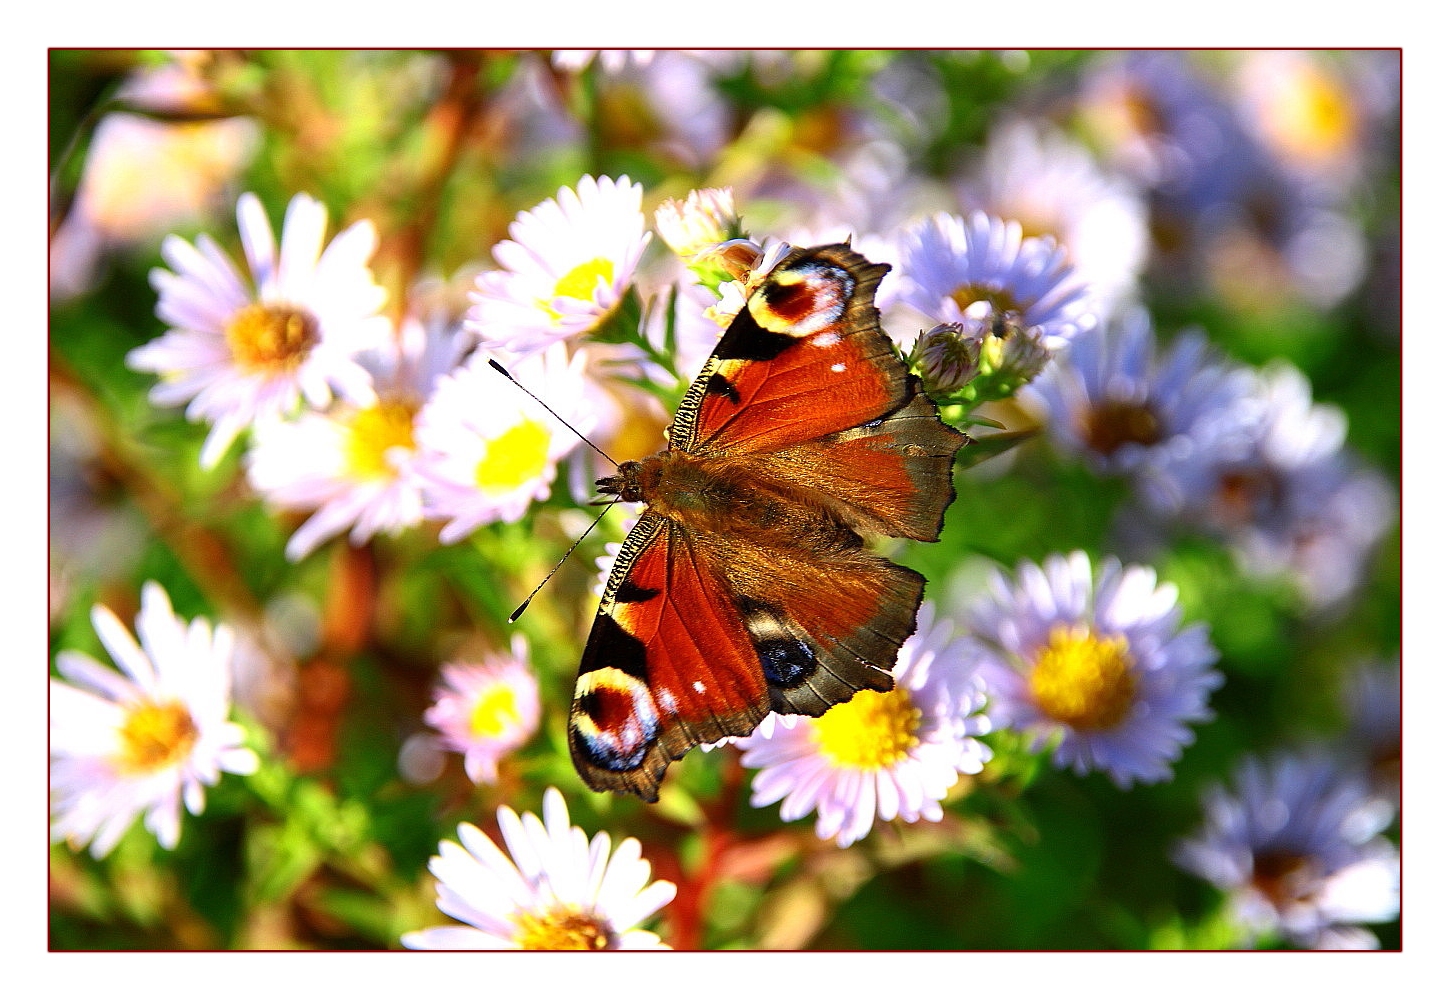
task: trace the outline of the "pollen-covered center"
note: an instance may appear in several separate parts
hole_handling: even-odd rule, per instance
[[[594,300],[595,291],[600,282],[612,287],[615,275],[615,266],[613,261],[605,257],[596,257],[575,266],[558,279],[553,289],[551,299],[539,301],[539,306],[557,322],[563,315],[552,307],[551,303],[554,298],[566,298],[590,302]]]
[[[475,483],[484,493],[497,494],[508,493],[539,477],[547,466],[550,437],[546,428],[537,421],[527,419],[511,427],[495,438],[485,443],[482,456],[475,469]]]
[[[514,915],[514,940],[522,950],[560,951],[571,950],[610,950],[616,942],[614,932],[608,923],[593,913],[573,905],[560,903],[541,911],[523,911]]]
[[[1134,402],[1122,400],[1105,400],[1087,409],[1080,417],[1080,431],[1088,447],[1102,455],[1109,456],[1128,443],[1150,446],[1162,440],[1162,427],[1157,413],[1148,401]]]
[[[863,770],[880,770],[900,762],[919,742],[921,711],[912,702],[908,690],[898,687],[888,692],[860,691],[849,701],[832,707],[815,722],[816,739],[823,754],[838,765]]]
[[[235,363],[244,370],[261,373],[285,373],[296,369],[320,341],[320,330],[316,318],[307,310],[284,304],[254,302],[247,305],[233,316],[225,329],[225,338]]]
[[[479,738],[498,738],[521,724],[521,718],[514,690],[507,684],[497,683],[481,692],[469,716],[470,733]]]
[[[358,411],[348,422],[344,448],[346,465],[354,477],[361,479],[387,478],[395,474],[386,457],[389,450],[400,447],[412,451],[415,447],[413,431],[416,407],[408,403],[384,401],[375,406]]]
[[[117,763],[122,772],[136,774],[154,772],[177,764],[189,755],[200,733],[186,707],[178,701],[161,703],[143,702],[131,708],[120,728],[120,747]]]
[[[1134,661],[1124,636],[1100,637],[1086,627],[1058,625],[1053,628],[1029,675],[1029,684],[1038,707],[1049,717],[1078,729],[1100,730],[1114,727],[1127,715],[1136,694],[1136,679],[1133,671]]]

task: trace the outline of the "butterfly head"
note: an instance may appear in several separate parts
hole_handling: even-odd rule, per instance
[[[619,464],[615,475],[596,479],[596,487],[600,493],[629,502],[638,502],[645,498],[641,482],[641,462],[631,460]]]

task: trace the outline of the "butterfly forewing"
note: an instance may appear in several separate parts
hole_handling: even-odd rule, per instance
[[[888,338],[881,331],[873,294],[887,266],[871,264],[844,245],[792,251],[748,298],[682,402],[671,428],[671,446],[695,453],[767,452],[862,424],[892,411],[907,401],[906,372]]]
[[[665,518],[646,512],[630,533],[619,554],[584,652],[570,719],[571,752],[578,771],[594,790],[628,791],[652,802],[666,765],[696,745],[750,732],[765,714],[766,690],[754,646],[739,625],[738,613],[713,573],[702,572],[681,530]]]

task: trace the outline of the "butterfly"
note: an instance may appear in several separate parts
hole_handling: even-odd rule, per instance
[[[845,243],[790,251],[756,286],[679,404],[663,452],[627,463],[595,483],[601,494],[646,504],[615,559],[583,653],[568,725],[572,760],[589,788],[630,793],[653,803],[668,765],[697,745],[750,733],[770,711],[817,716],[863,689],[889,691],[898,650],[914,630],[925,578],[864,548],[863,533],[935,541],[955,492],[950,478],[955,454],[969,439],[946,425],[881,328],[874,292],[890,265],[870,263]]]

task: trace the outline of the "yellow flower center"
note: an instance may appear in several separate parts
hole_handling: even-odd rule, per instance
[[[921,711],[912,703],[909,692],[899,686],[888,692],[860,691],[850,701],[834,706],[815,722],[815,733],[821,752],[836,764],[865,771],[885,769],[901,761],[919,742],[917,735],[921,720]]]
[[[1080,429],[1089,448],[1105,456],[1111,455],[1124,445],[1131,442],[1147,446],[1158,443],[1163,437],[1157,415],[1149,403],[1106,400],[1092,407],[1080,416]]]
[[[238,366],[246,370],[266,373],[289,372],[296,369],[320,340],[320,332],[316,318],[305,310],[288,305],[253,302],[237,312],[227,325],[225,339]]]
[[[558,904],[542,912],[521,912],[514,915],[515,932],[514,939],[522,950],[557,951],[572,950],[608,950],[614,941],[614,935],[609,925],[593,914],[568,904]]]
[[[513,689],[504,683],[498,683],[482,692],[470,714],[470,731],[477,738],[498,738],[511,728],[517,727],[522,721]]]
[[[344,450],[347,469],[356,479],[373,479],[390,478],[396,470],[387,462],[386,455],[390,449],[401,447],[412,451],[415,446],[413,430],[416,407],[410,403],[398,401],[384,401],[375,406],[358,411],[348,422]]]
[[[977,283],[968,283],[959,287],[950,293],[949,297],[963,312],[976,302],[986,302],[991,306],[993,315],[1000,316],[1010,313],[1020,314],[1024,309],[1017,301],[1010,291]]]
[[[553,298],[570,298],[588,302],[593,301],[595,288],[602,282],[607,285],[612,285],[614,277],[614,262],[608,258],[598,257],[577,265],[559,279],[553,291]],[[550,301],[540,299],[539,306],[557,322],[562,315],[551,306]]]
[[[485,444],[483,455],[475,470],[475,482],[485,493],[498,494],[507,493],[540,476],[547,463],[550,437],[544,426],[537,421],[525,420]]]
[[[155,772],[176,764],[187,757],[197,740],[199,732],[187,709],[180,702],[162,703],[142,702],[131,709],[120,729],[121,745],[117,763],[122,772],[136,774]]]
[[[1124,636],[1100,637],[1085,627],[1056,625],[1030,674],[1029,683],[1038,707],[1051,718],[1078,729],[1098,730],[1112,728],[1125,717],[1133,702],[1137,684],[1133,671],[1134,661]]]

